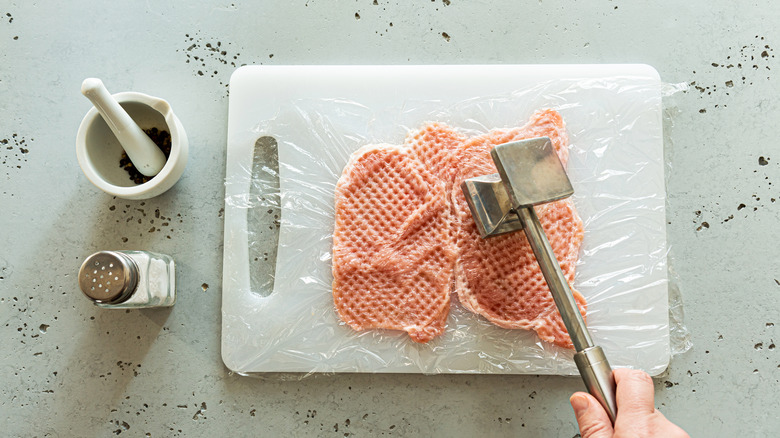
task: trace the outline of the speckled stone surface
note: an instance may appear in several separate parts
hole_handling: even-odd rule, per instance
[[[669,102],[674,114],[669,146],[668,234],[694,348],[673,358],[668,374],[656,380],[656,406],[694,436],[773,436],[780,426],[776,411],[780,358],[775,339],[779,340],[780,242],[780,170],[778,84],[779,7],[773,1],[660,1],[649,7],[626,1],[360,1],[339,3],[314,0],[287,2],[197,1],[98,4],[81,0],[66,3],[9,1],[0,5],[0,337],[0,422],[4,436],[53,437],[125,435],[147,437],[178,436],[576,436],[577,430],[567,398],[582,386],[578,378],[518,376],[335,375],[290,382],[274,376],[247,378],[229,374],[220,360],[220,299],[224,163],[229,75],[242,64],[605,63],[640,62],[655,66],[665,81],[692,84]],[[165,195],[146,201],[123,201],[98,192],[80,172],[75,157],[74,134],[90,103],[78,93],[83,78],[100,76],[111,91],[137,90],[169,100],[190,137],[190,163],[181,181]],[[97,249],[150,249],[175,256],[178,269],[178,302],[172,310],[112,311],[95,308],[77,291],[75,275],[82,260]]]

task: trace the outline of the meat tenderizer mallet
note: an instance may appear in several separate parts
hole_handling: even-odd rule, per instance
[[[162,151],[142,130],[114,98],[110,94],[100,79],[94,78],[86,78],[82,84],[81,91],[94,105],[114,134],[129,158],[140,173],[150,177],[157,175],[165,165],[166,157]]]
[[[523,229],[550,290],[576,351],[574,360],[589,392],[597,399],[607,412],[614,425],[617,413],[616,398],[616,387],[612,374],[612,370],[601,347],[594,344],[579,310],[570,288],[535,212],[532,206],[565,198],[573,194],[573,188],[549,138],[541,137],[497,145],[490,153],[499,173],[468,179],[460,185],[482,238]]]

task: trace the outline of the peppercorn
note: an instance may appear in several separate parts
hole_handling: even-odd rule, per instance
[[[160,149],[163,153],[167,161],[171,151],[171,137],[169,132],[165,130],[159,130],[155,127],[150,129],[144,129],[144,131]],[[128,173],[131,180],[135,183],[140,185],[149,181],[154,177],[152,176],[145,176],[137,170],[125,152],[123,152],[119,162],[119,166],[125,169]]]

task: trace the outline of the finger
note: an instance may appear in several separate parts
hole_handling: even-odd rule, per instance
[[[583,392],[577,392],[571,396],[570,401],[575,413],[580,432],[581,438],[611,438],[613,435],[613,428],[607,413],[594,397]]]
[[[661,436],[671,438],[690,438],[690,436],[681,428],[670,421],[659,411],[655,411],[655,416],[656,428]]]
[[[644,416],[651,414],[655,411],[654,400],[654,389],[651,377],[644,371],[621,368],[613,371],[617,387],[616,392],[616,400],[620,417],[639,415]]]

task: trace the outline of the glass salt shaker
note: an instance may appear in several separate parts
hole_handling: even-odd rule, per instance
[[[140,308],[173,306],[175,302],[175,272],[173,259],[167,255],[144,251],[100,251],[88,257],[81,266],[78,276],[80,289],[95,305],[105,308]]]

